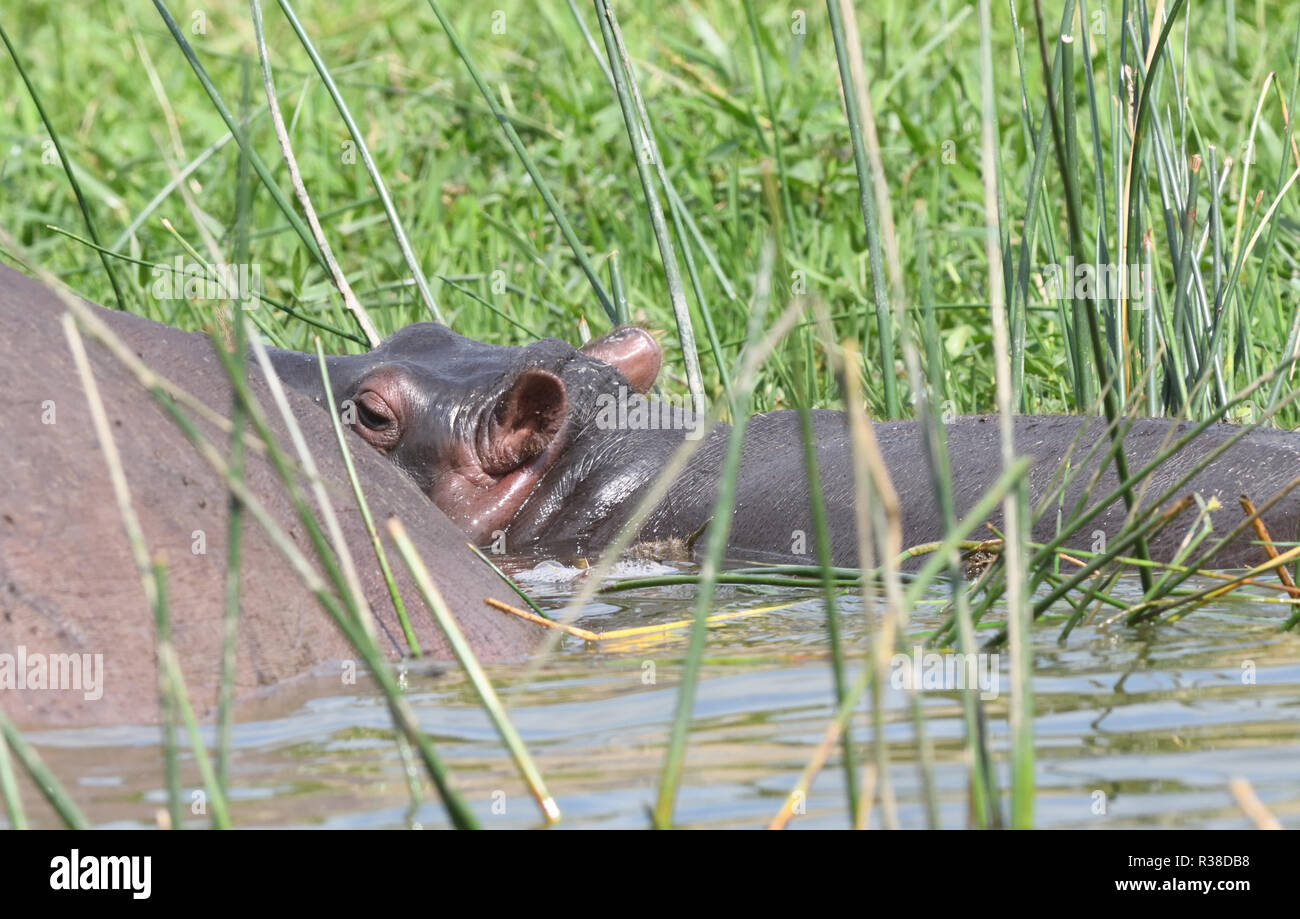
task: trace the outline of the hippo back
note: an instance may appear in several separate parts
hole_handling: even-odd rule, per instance
[[[9,688],[0,680],[0,705],[21,724],[88,724],[154,721],[158,713],[154,623],[130,551],[83,392],[60,321],[65,305],[43,285],[0,264],[0,364],[7,399],[0,423],[0,631],[0,660],[81,653],[103,655],[103,698],[87,700],[84,692]],[[222,482],[133,376],[103,348],[87,339],[89,354],[149,551],[166,559],[173,635],[191,699],[200,715],[213,712],[217,699],[222,645],[228,497]],[[476,652],[487,661],[522,657],[536,640],[535,628],[486,607],[484,597],[511,600],[510,589],[469,549],[462,534],[391,464],[349,433],[355,464],[376,522],[400,516]],[[256,523],[245,515],[236,691],[243,696],[331,662],[358,656]],[[344,472],[329,417],[300,394],[288,392],[290,403],[327,484],[377,624],[380,648],[392,660],[406,652],[404,640]],[[144,362],[225,416],[230,406],[230,386],[207,337],[98,307],[95,311]],[[247,450],[246,483],[305,555],[314,560],[310,541],[273,469],[256,450]],[[449,649],[403,570],[397,580],[424,652],[446,657]],[[250,387],[264,408],[271,406],[266,383],[253,369]],[[199,421],[198,428],[225,453],[227,435]],[[289,444],[278,416],[270,421],[280,444]],[[387,547],[395,568],[402,569],[391,546]]]

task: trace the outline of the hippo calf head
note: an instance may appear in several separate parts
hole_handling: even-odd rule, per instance
[[[594,415],[597,397],[626,387],[643,394],[654,382],[660,368],[661,350],[649,332],[636,327],[621,327],[577,349],[558,339],[544,339],[525,346],[497,346],[462,337],[439,323],[419,323],[400,329],[369,354],[328,359],[334,400],[355,432],[405,471],[437,506],[478,542],[509,523],[544,475]]]

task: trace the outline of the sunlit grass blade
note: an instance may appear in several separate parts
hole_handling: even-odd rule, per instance
[[[373,517],[361,486],[339,415],[332,409],[329,413],[336,440],[362,521],[369,538],[406,641],[414,656],[421,657],[421,649],[417,638],[411,626],[405,606],[397,587],[387,556],[374,523]],[[322,344],[318,336],[314,343],[324,393],[333,392]]]
[[[594,1],[630,143],[632,147],[649,219],[660,254],[680,342],[689,391],[695,411],[702,414],[706,408],[698,355],[696,351],[694,332],[673,244],[649,165],[654,162],[661,184],[666,184],[661,159],[646,111],[641,101],[629,58],[624,47],[612,7],[604,0]],[[679,238],[683,238],[680,223],[674,215]]]
[[[1055,91],[1050,80],[1046,84],[1050,122],[1061,176],[1065,186],[1071,250],[1076,263],[1081,264],[1087,261],[1083,245],[1082,219],[1077,179],[1077,165],[1069,160],[1069,151],[1075,148],[1066,144],[1056,111]],[[1112,383],[1115,375],[1112,369],[1111,358],[1105,351],[1096,310],[1089,305],[1076,303],[1076,315],[1082,313],[1085,318],[1106,417],[1111,426],[1107,429],[1118,435],[1115,423],[1120,414],[1119,398]],[[1034,0],[1041,63],[1045,74],[1050,73],[1043,19],[1040,0]],[[1122,480],[1128,479],[1128,469],[1122,445],[1117,441],[1117,448],[1113,455],[1118,477]],[[1141,567],[1138,572],[1145,590],[1151,587],[1150,573]],[[1135,548],[1138,558],[1150,557],[1144,541],[1139,540]],[[1123,496],[1127,507],[1132,511],[1136,503],[1131,490],[1126,490]],[[1062,66],[1062,77],[1073,92],[1072,75]],[[1059,40],[1064,47],[1068,36],[1062,35]],[[1176,6],[1184,0],[1175,0]]]
[[[751,313],[747,356],[733,393],[732,413],[735,424],[730,435],[714,505],[714,521],[706,535],[707,543],[701,569],[701,583],[696,595],[695,618],[678,694],[678,700],[652,818],[654,826],[664,829],[672,825],[675,802],[682,776],[688,732],[698,683],[698,674],[707,631],[706,622],[712,606],[717,573],[729,534],[736,479],[749,409],[749,382],[758,364],[792,327],[798,304],[793,304],[771,327],[760,342],[769,301],[774,244],[769,240],[764,249],[755,286],[755,304]],[[606,552],[605,558],[617,557],[617,545]],[[666,468],[661,480],[670,478],[671,470]]]
[[[178,760],[173,733],[175,715],[181,714],[190,730],[192,751],[203,777],[211,803],[213,827],[228,828],[230,824],[225,798],[196,729],[182,678],[172,646],[165,588],[165,567],[160,561],[150,560],[142,528],[133,506],[125,474],[108,419],[76,322],[71,315],[64,315],[62,323],[85,394],[116,502],[148,604],[153,608],[155,617],[161,708],[172,827],[179,828],[181,811]]]
[[[313,259],[327,269],[323,257],[305,224],[279,188],[267,167],[252,147],[244,131],[240,128],[187,39],[161,0],[152,0],[172,36],[200,82],[214,107],[241,148],[248,157],[251,165],[282,214],[303,242]]]
[[[303,28],[288,0],[278,0],[281,10],[315,67],[327,92],[343,120],[383,207],[396,242],[409,271],[414,279],[422,301],[432,318],[439,323],[444,321],[419,261],[412,248],[387,189],[364,139],[330,72]],[[348,306],[370,340],[371,348],[378,343],[378,335],[368,317],[353,297]],[[327,249],[318,247],[322,261],[347,301],[350,291]],[[258,25],[259,49],[262,58],[269,100],[275,105],[260,27],[260,12],[257,7],[257,0],[251,0]],[[281,145],[292,176],[297,170],[285,136],[281,136]],[[309,220],[313,221],[313,240],[323,235],[313,213],[309,211]],[[302,188],[301,179],[294,181],[296,190]],[[300,201],[306,194],[304,188],[300,193]],[[273,119],[279,115],[273,111]]]
[[[1003,501],[1003,517],[1006,534],[1001,557],[1006,577],[1005,597],[1011,658],[1012,692],[1009,702],[1009,724],[1012,741],[1012,827],[1031,828],[1033,823],[1034,775],[1032,672],[1032,653],[1024,566],[1028,511],[1028,492],[1023,483],[1008,492]],[[999,414],[1000,450],[1003,471],[1008,471],[1015,462],[1017,451],[1014,439],[1013,394],[1006,295],[1004,284],[1002,241],[994,231],[1000,217],[998,190],[997,141],[989,0],[979,0],[980,29],[982,136],[982,173],[984,188],[985,246],[993,337],[996,396]],[[966,626],[958,617],[964,653],[974,652],[973,641],[967,641]],[[974,695],[974,689],[967,687],[966,695]],[[1068,73],[1068,54],[1063,68]],[[995,780],[989,776],[991,792]]]
[[[429,0],[430,7],[484,99],[499,123],[574,254],[606,315],[614,322],[617,315],[614,306],[584,248],[551,190],[518,134],[479,72],[462,41],[446,16],[438,0]]]
[[[827,0],[827,9],[839,67],[840,81],[859,189],[859,201],[867,239],[877,323],[879,358],[886,411],[888,418],[898,418],[901,409],[894,370],[893,326],[894,320],[890,306],[871,171],[868,163],[859,115],[860,110],[848,56],[859,53],[856,48],[848,48],[838,0]]]
[[[452,651],[463,668],[502,740],[514,760],[548,824],[559,822],[560,811],[522,740],[509,718],[498,696],[423,562],[411,543],[400,520],[393,518],[387,522],[388,532],[415,582],[426,605],[445,636]]]
[[[98,246],[99,237],[94,220],[61,141],[60,136],[47,114],[44,106],[5,30],[0,23],[0,36],[23,82],[44,126],[75,197],[91,238]],[[118,308],[125,309],[128,305],[111,262],[101,250],[100,259],[114,292]]]
[[[0,708],[0,735],[18,763],[24,768],[33,783],[68,829],[85,829],[91,827],[89,822],[62,785]],[[9,815],[16,829],[19,821],[12,809]]]
[[[360,304],[334,256],[303,181],[279,107],[266,47],[259,0],[250,0],[254,30],[266,97],[273,127],[297,198],[309,223],[310,229],[329,271],[330,277],[349,311],[371,348],[377,347],[381,338],[365,308]],[[341,114],[353,135],[394,231],[395,236],[430,311],[436,320],[440,317],[431,295],[391,204],[386,188],[378,176],[368,150],[357,135],[349,112],[339,96],[331,78],[311,46],[299,32]],[[297,29],[297,24],[286,7],[286,12]],[[241,156],[241,167],[246,158]]]
[[[8,743],[4,731],[0,729],[0,798],[4,803],[10,829],[25,830],[28,825],[19,790]]]

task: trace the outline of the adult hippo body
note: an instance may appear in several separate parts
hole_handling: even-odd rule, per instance
[[[552,338],[521,347],[494,346],[464,338],[435,323],[404,327],[367,355],[328,358],[334,401],[359,434],[411,475],[423,491],[480,543],[502,544],[511,552],[577,556],[601,551],[627,523],[640,499],[686,436],[701,429],[698,418],[681,409],[666,410],[646,394],[660,369],[660,350],[648,332],[624,327],[577,350]],[[797,412],[776,410],[748,420],[727,555],[738,562],[814,562],[816,547]],[[1016,452],[1034,459],[1027,481],[1035,506],[1047,495],[1053,507],[1034,524],[1033,539],[1042,543],[1056,536],[1058,514],[1069,516],[1082,498],[1085,509],[1113,492],[1117,484],[1114,465],[1096,444],[1107,437],[1104,419],[1074,416],[1017,416],[1014,421]],[[1289,432],[1250,431],[1177,492],[1218,499],[1220,507],[1209,514],[1218,535],[1243,519],[1237,497],[1245,493],[1261,507],[1300,473],[1300,438]],[[637,533],[640,541],[689,540],[709,524],[730,430],[716,424]],[[900,500],[905,547],[938,540],[944,533],[921,435],[914,421],[877,423],[873,429]],[[813,411],[816,452],[836,565],[858,565],[851,448],[843,412]],[[945,425],[957,516],[972,508],[1002,472],[997,417],[966,415]],[[1140,519],[1163,492],[1241,429],[1216,424],[1152,473],[1140,493]],[[1140,470],[1193,427],[1184,421],[1137,418],[1124,436],[1130,473]],[[1084,550],[1121,533],[1127,510],[1118,498],[1064,544]],[[281,376],[324,402],[314,358],[279,351],[274,360]],[[1300,495],[1288,492],[1262,517],[1276,541],[1295,540],[1300,519]],[[1234,568],[1261,563],[1265,556],[1250,532],[1216,553],[1214,565]],[[1194,508],[1152,538],[1149,549],[1157,560],[1171,560],[1195,515]],[[1062,460],[1073,464],[1062,494],[1058,495]]]
[[[158,714],[155,624],[133,561],[78,374],[60,320],[66,305],[44,285],[0,264],[0,367],[5,393],[0,429],[0,706],[21,725],[147,723]],[[200,716],[214,712],[220,677],[226,561],[227,493],[223,483],[131,374],[104,349],[87,338],[87,349],[149,552],[165,556],[173,638],[191,700]],[[251,516],[244,515],[236,694],[241,698],[341,659],[360,658]],[[535,644],[540,630],[485,606],[485,596],[509,602],[514,594],[468,547],[463,534],[420,495],[407,478],[357,440],[351,449],[375,520],[400,515],[475,651],[486,660],[522,659]],[[289,400],[326,483],[375,620],[379,647],[392,660],[409,653],[345,474],[329,418],[292,390]],[[129,314],[93,307],[94,311],[141,360],[224,415],[230,410],[230,386],[207,336],[179,331]],[[102,655],[101,693],[37,688],[35,680],[16,681],[18,662],[67,660],[70,654]],[[279,480],[259,451],[246,449],[246,485],[314,565],[314,551]],[[418,639],[426,653],[450,658],[449,650],[389,545],[388,551]],[[250,367],[250,387],[268,415],[276,440],[287,450],[289,441],[261,374]],[[200,420],[195,424],[225,454],[228,435]]]

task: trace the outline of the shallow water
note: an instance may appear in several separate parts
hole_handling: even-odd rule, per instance
[[[1081,626],[1061,645],[1052,623],[1035,628],[1036,824],[1043,827],[1245,827],[1251,825],[1227,791],[1228,780],[1243,776],[1284,827],[1300,828],[1300,636],[1276,631],[1288,607],[1232,600],[1199,610],[1176,624],[1135,629],[1097,623]],[[684,827],[762,827],[771,820],[819,745],[833,710],[823,604],[818,592],[721,589],[717,612],[767,609],[711,628],[676,819]],[[567,637],[552,656],[524,665],[490,668],[489,673],[564,814],[564,827],[647,827],[676,698],[685,629],[666,637],[598,646]],[[231,775],[232,819],[243,826],[387,827],[447,825],[441,805],[427,781],[414,805],[385,705],[364,681],[340,696],[337,676],[301,680],[258,707],[234,729]],[[408,673],[409,701],[485,827],[535,827],[540,815],[466,680],[450,665],[442,674]],[[109,826],[151,826],[165,802],[157,727],[31,732],[27,735],[93,822]],[[922,694],[941,825],[967,826],[967,775],[961,708],[955,691],[928,691]],[[890,777],[902,826],[926,825],[916,739],[905,691],[888,688],[885,698]],[[685,619],[693,612],[690,588],[668,587],[607,596],[590,606],[577,624],[599,632]],[[820,772],[793,827],[843,827],[850,825],[838,748]],[[999,694],[986,704],[1001,787],[1008,787],[1006,710],[1010,683],[1002,655]],[[840,600],[851,676],[857,674],[870,629],[858,598]],[[543,569],[530,588],[544,607],[560,608],[571,588]],[[852,727],[860,766],[873,755],[870,715],[864,703]],[[937,602],[921,607],[912,624],[922,630],[941,621]],[[32,822],[54,824],[53,814],[27,795]],[[187,790],[199,783],[193,760],[185,756]]]

